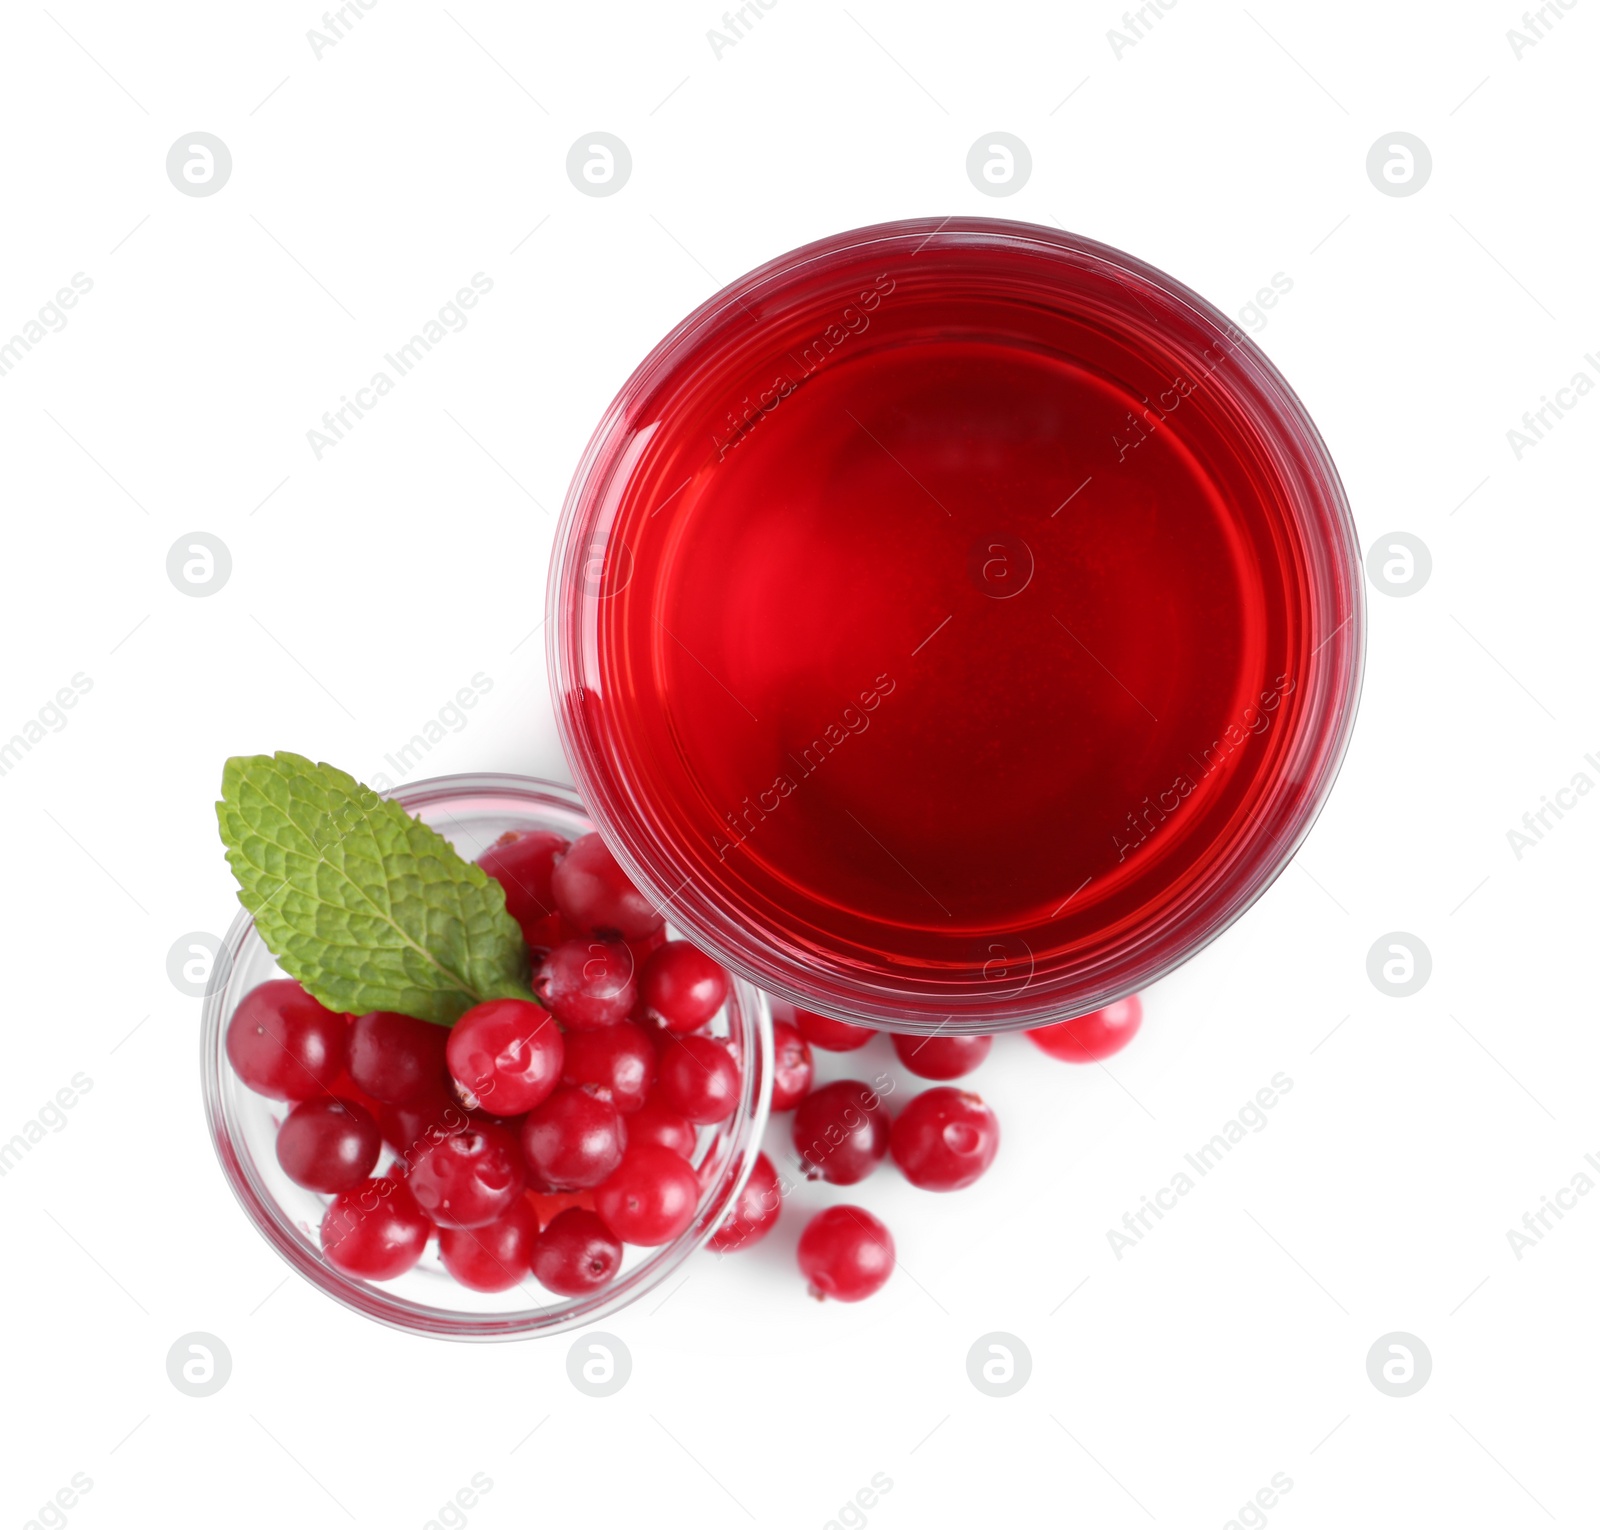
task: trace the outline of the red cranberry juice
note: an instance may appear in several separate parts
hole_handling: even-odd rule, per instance
[[[1161,910],[1228,859],[1291,738],[1309,646],[1297,546],[1273,462],[1226,389],[1229,341],[1205,348],[1116,294],[1084,292],[1066,311],[1002,274],[981,291],[930,255],[832,281],[790,312],[730,317],[717,360],[647,405],[609,527],[602,594],[590,632],[615,749],[633,762],[637,803],[727,904],[839,958],[955,971],[1022,933],[1033,959],[1078,957],[1160,918]]]

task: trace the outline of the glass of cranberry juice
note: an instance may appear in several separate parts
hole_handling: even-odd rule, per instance
[[[1132,257],[1066,234],[1017,224],[953,219],[887,225],[825,240],[755,271],[690,316],[638,369],[600,426],[570,492],[551,580],[550,659],[560,722],[579,788],[621,862],[720,960],[786,1000],[826,1013],[901,1030],[1001,1029],[1079,1014],[1147,984],[1227,927],[1288,862],[1331,785],[1355,714],[1363,640],[1359,565],[1348,507],[1322,440],[1291,390],[1248,338],[1195,294]]]

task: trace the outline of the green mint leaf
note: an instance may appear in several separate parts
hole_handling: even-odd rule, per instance
[[[284,969],[324,1005],[351,1014],[386,1009],[448,1026],[475,1004],[496,997],[534,998],[526,981],[527,950],[498,883],[465,859],[440,835],[344,772],[290,752],[228,759],[216,812],[228,860],[257,931]]]

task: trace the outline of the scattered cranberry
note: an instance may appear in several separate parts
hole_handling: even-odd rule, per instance
[[[1072,1019],[1032,1029],[1026,1033],[1033,1042],[1049,1055],[1063,1061],[1082,1063],[1098,1061],[1119,1051],[1133,1039],[1142,1022],[1142,1005],[1138,995],[1132,995],[1094,1012]]]
[[[999,1147],[999,1123],[993,1111],[975,1094],[944,1086],[929,1089],[913,1098],[892,1125],[891,1154],[909,1181],[920,1188],[936,1191],[951,1191],[971,1185],[990,1167]]]
[[[585,1295],[609,1283],[620,1268],[623,1252],[621,1243],[594,1211],[571,1207],[555,1216],[535,1241],[532,1253],[532,1272],[541,1285],[559,1295],[573,1297]]]
[[[967,1034],[940,1035],[924,1037],[896,1034],[891,1039],[897,1057],[907,1070],[920,1078],[943,1081],[959,1078],[972,1071],[984,1061],[992,1046],[993,1038],[987,1035]]]
[[[465,1013],[448,1033],[445,1058],[452,1078],[482,1107],[500,1116],[516,1116],[533,1109],[554,1091],[562,1075],[564,1048],[561,1032],[549,1012],[537,1004],[513,998],[481,1003]]]
[[[796,1008],[794,1012],[794,1024],[806,1040],[813,1045],[828,1051],[845,1052],[856,1050],[867,1044],[876,1033],[873,1029],[834,1019]]]
[[[447,1028],[397,1013],[379,1011],[359,1016],[349,1030],[349,1070],[352,1080],[367,1094],[386,1104],[403,1105],[433,1093],[447,1082],[445,1058],[449,1032]]]
[[[814,1075],[814,1063],[809,1043],[794,1026],[776,1018],[773,1023],[774,1071],[770,1109],[775,1113],[792,1109],[803,1100],[811,1088]]]
[[[279,1163],[292,1181],[309,1189],[330,1194],[352,1188],[370,1176],[382,1147],[378,1124],[364,1108],[350,1102],[326,1096],[301,1102],[290,1112],[277,1133],[276,1150]]]
[[[622,1117],[612,1102],[584,1089],[563,1087],[527,1116],[521,1126],[521,1151],[537,1188],[552,1190],[574,1190],[596,1187],[612,1173],[622,1161],[629,1137]]]
[[[584,933],[636,941],[652,936],[663,924],[662,916],[627,877],[597,833],[581,836],[556,864],[550,881],[556,906],[570,922]]]
[[[709,1241],[709,1247],[719,1253],[727,1253],[751,1246],[765,1237],[778,1220],[782,1198],[782,1190],[776,1170],[765,1153],[760,1153],[728,1216]]]
[[[501,1216],[486,1225],[468,1228],[441,1228],[439,1238],[439,1255],[444,1267],[457,1281],[471,1289],[486,1292],[503,1291],[521,1283],[528,1277],[534,1244],[539,1232],[539,1218],[526,1196],[519,1196]]]
[[[676,940],[663,944],[647,961],[640,976],[640,993],[646,1008],[669,1030],[680,1034],[698,1031],[712,1019],[726,1001],[729,985],[728,974],[719,964],[686,941]]]
[[[476,1227],[493,1221],[505,1212],[524,1189],[525,1167],[514,1135],[501,1126],[473,1121],[465,1130],[426,1145],[411,1163],[407,1180],[418,1203],[429,1218],[441,1226]]]
[[[348,1018],[326,1008],[290,978],[263,982],[246,995],[231,1018],[226,1035],[226,1053],[235,1072],[250,1089],[277,1100],[302,1100],[326,1094],[345,1069]]]
[[[869,1175],[889,1150],[890,1124],[881,1096],[867,1084],[847,1080],[826,1085],[810,1094],[797,1108],[792,1123],[792,1139],[806,1177],[840,1185],[855,1184]]]
[[[894,1241],[885,1225],[865,1209],[849,1205],[837,1205],[819,1212],[803,1230],[797,1249],[798,1264],[813,1296],[855,1303],[875,1293],[887,1282],[895,1263]]]
[[[657,1098],[652,1098],[626,1119],[629,1145],[655,1144],[668,1148],[686,1159],[692,1158],[698,1139],[697,1127],[684,1116],[668,1107]]]
[[[547,954],[534,976],[534,990],[569,1031],[588,1031],[619,1023],[633,1009],[637,995],[632,953],[624,943],[597,939],[584,939],[562,943]]]
[[[338,1194],[326,1210],[319,1233],[324,1254],[336,1268],[358,1277],[377,1280],[393,1279],[415,1266],[423,1253],[432,1227],[405,1182],[387,1177],[367,1180]]]
[[[678,1154],[661,1146],[645,1145],[630,1149],[615,1172],[595,1190],[595,1208],[601,1220],[621,1241],[643,1246],[668,1244],[684,1232],[694,1218],[701,1190],[694,1169]]]
[[[648,1035],[635,1023],[624,1021],[595,1032],[570,1032],[565,1039],[565,1060],[561,1078],[562,1085],[591,1088],[608,1096],[619,1111],[628,1116],[642,1108],[656,1075],[656,1051]]]
[[[660,1053],[657,1074],[657,1094],[665,1105],[697,1124],[715,1124],[733,1115],[741,1093],[740,1072],[724,1045],[706,1036],[692,1035],[674,1038]]]
[[[568,842],[560,835],[545,831],[533,831],[522,834],[505,836],[479,858],[477,864],[504,887],[506,908],[521,928],[528,944],[533,947],[548,943],[535,938],[543,932],[543,923],[555,913],[555,905],[551,887],[551,876],[556,861],[568,848]]]

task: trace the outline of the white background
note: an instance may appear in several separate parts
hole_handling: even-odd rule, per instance
[[[22,1129],[76,1072],[93,1087],[0,1184],[5,1243],[4,1524],[22,1525],[79,1471],[93,1479],[71,1525],[422,1526],[479,1471],[494,1482],[467,1522],[824,1527],[876,1472],[894,1483],[865,1518],[882,1529],[995,1523],[1223,1526],[1279,1471],[1294,1485],[1263,1517],[1274,1526],[1592,1524],[1600,1195],[1588,1196],[1519,1261],[1505,1234],[1600,1152],[1591,962],[1598,798],[1586,797],[1518,860],[1506,834],[1600,750],[1594,676],[1594,396],[1517,461],[1505,433],[1600,351],[1593,273],[1597,3],[1581,0],[1517,59],[1517,3],[1230,5],[1181,0],[1118,58],[1116,3],[935,9],[898,0],[780,1],[717,58],[712,1],[553,7],[383,0],[318,60],[313,6],[55,4],[6,8],[0,100],[0,341],[81,270],[94,290],[0,382],[6,561],[0,737],[19,729],[77,672],[93,689],[1,782],[8,974],[0,1138]],[[538,624],[555,511],[595,420],[646,349],[718,285],[797,243],[886,218],[951,212],[1054,221],[1150,259],[1234,314],[1280,271],[1294,284],[1257,337],[1310,407],[1346,480],[1364,549],[1396,529],[1427,543],[1433,577],[1405,600],[1371,590],[1366,692],[1344,775],[1296,864],[1225,938],[1149,995],[1145,1033],[1106,1070],[1053,1064],[1013,1037],[972,1079],[1004,1121],[1002,1156],[979,1189],[935,1198],[882,1173],[849,1193],[890,1221],[903,1266],[881,1296],[854,1308],[808,1301],[792,1263],[798,1216],[741,1259],[694,1261],[687,1283],[612,1322],[635,1359],[630,1384],[600,1401],[568,1384],[565,1342],[471,1348],[399,1336],[347,1313],[288,1274],[235,1207],[206,1140],[196,1073],[197,1004],[168,983],[166,952],[183,933],[224,929],[235,908],[211,809],[225,755],[287,747],[370,776],[478,671],[494,688],[426,772],[496,769],[561,778]],[[320,462],[305,433],[478,270],[495,283],[472,317]],[[1294,1086],[1255,1135],[1120,1262],[1105,1234],[1279,1070]],[[1005,201],[979,195],[964,171],[973,140],[1003,129],[1031,146],[1032,179]],[[564,173],[569,145],[598,129],[630,145],[633,177],[615,197],[582,197]],[[234,171],[215,197],[180,196],[163,169],[170,144],[199,129],[227,142]],[[167,1348],[192,1329],[220,1335],[234,1358],[226,1388],[195,1400],[168,1383]],[[1396,129],[1424,139],[1435,167],[1419,195],[1380,196],[1364,170],[1369,146]],[[967,1381],[967,1349],[992,1329],[1022,1338],[1034,1367],[1021,1392],[993,1400]],[[1427,943],[1434,972],[1415,997],[1387,998],[1367,978],[1368,948],[1395,929]],[[1428,1385],[1396,1400],[1367,1380],[1367,1350],[1394,1329],[1420,1336],[1434,1357]],[[190,599],[165,574],[168,547],[194,530],[222,539],[234,568],[218,594]]]

